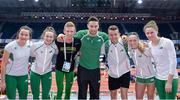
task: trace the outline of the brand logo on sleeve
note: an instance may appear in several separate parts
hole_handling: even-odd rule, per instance
[[[137,56],[140,57],[142,57],[142,55]]]
[[[163,49],[162,45],[159,49]]]
[[[122,49],[119,51],[123,52],[125,50]]]
[[[87,40],[90,40],[89,36],[88,38],[87,36]]]
[[[48,52],[51,53],[52,53],[52,49],[51,51]]]
[[[101,42],[101,39],[98,39],[98,42]]]

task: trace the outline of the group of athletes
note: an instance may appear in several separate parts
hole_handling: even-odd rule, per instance
[[[173,42],[169,39],[163,37],[159,37],[158,32],[158,27],[155,21],[150,21],[144,26],[143,30],[149,41],[148,43],[144,43],[139,37],[138,33],[132,31],[128,34],[126,39],[122,39],[122,37],[118,27],[114,25],[109,26],[107,34],[103,32],[99,31],[99,19],[93,16],[87,20],[87,29],[76,32],[76,28],[74,22],[67,22],[64,26],[63,34],[56,35],[56,30],[52,27],[47,27],[42,34],[42,39],[34,43],[31,41],[32,33],[32,29],[27,26],[23,26],[18,30],[16,39],[5,46],[2,60],[1,73],[1,90],[6,90],[7,99],[16,99],[16,88],[18,91],[19,99],[27,99],[28,91],[28,74],[30,77],[30,83],[33,99],[39,99],[40,91],[42,92],[42,99],[48,99],[50,98],[49,94],[52,82],[52,58],[57,55],[56,59],[55,70],[57,89],[57,99],[62,99],[63,92],[65,89],[65,94],[64,99],[70,99],[71,89],[73,82],[75,73],[77,73],[78,91],[78,99],[87,99],[87,91],[89,87],[90,99],[99,99],[100,89],[100,65],[106,67],[108,74],[108,83],[111,99],[116,100],[117,98],[118,89],[120,89],[122,99],[128,99],[128,90],[130,83],[130,58],[134,62],[136,71],[135,75],[136,77],[136,86],[135,84],[136,99],[143,99],[146,89],[147,91],[147,99],[154,99],[155,95],[155,88],[161,100],[162,99],[175,99],[178,87],[178,74],[176,68],[177,65],[176,54]],[[30,75],[28,68],[30,62]],[[40,83],[42,87],[41,91],[40,88]]]

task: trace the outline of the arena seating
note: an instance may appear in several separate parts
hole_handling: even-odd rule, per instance
[[[20,26],[25,25],[27,25],[33,29],[33,34],[32,38],[35,39],[39,39],[42,33],[45,28],[45,27],[49,26],[53,26],[57,32],[57,34],[62,33],[63,31],[63,27],[64,23],[40,23],[36,22],[28,23],[23,23],[17,22],[19,23],[9,22],[8,22],[3,25],[1,31],[0,29],[0,33],[3,32],[1,39],[8,39],[15,38],[15,35],[14,35],[20,27]],[[122,34],[129,32],[138,32],[141,39],[147,39],[143,31],[143,29],[144,23],[137,23],[139,24],[131,23],[101,23],[100,28],[101,31],[107,32],[108,27],[113,24],[118,26]],[[158,23],[160,35],[164,37],[171,38],[170,36],[173,32],[169,26],[168,23]],[[176,31],[180,33],[180,23],[170,23],[175,31]],[[85,29],[87,25],[85,24],[87,23],[76,23],[77,29],[77,31],[81,29]]]

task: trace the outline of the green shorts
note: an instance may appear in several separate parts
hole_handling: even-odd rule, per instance
[[[150,84],[155,83],[155,77],[145,78],[136,77],[136,83],[143,84]]]

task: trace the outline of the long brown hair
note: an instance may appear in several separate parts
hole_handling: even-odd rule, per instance
[[[16,39],[20,38],[19,37],[20,32],[22,29],[30,31],[29,32],[30,40],[32,37],[33,30],[29,27],[25,25],[26,26],[21,26],[19,30],[17,31],[16,35]]]

